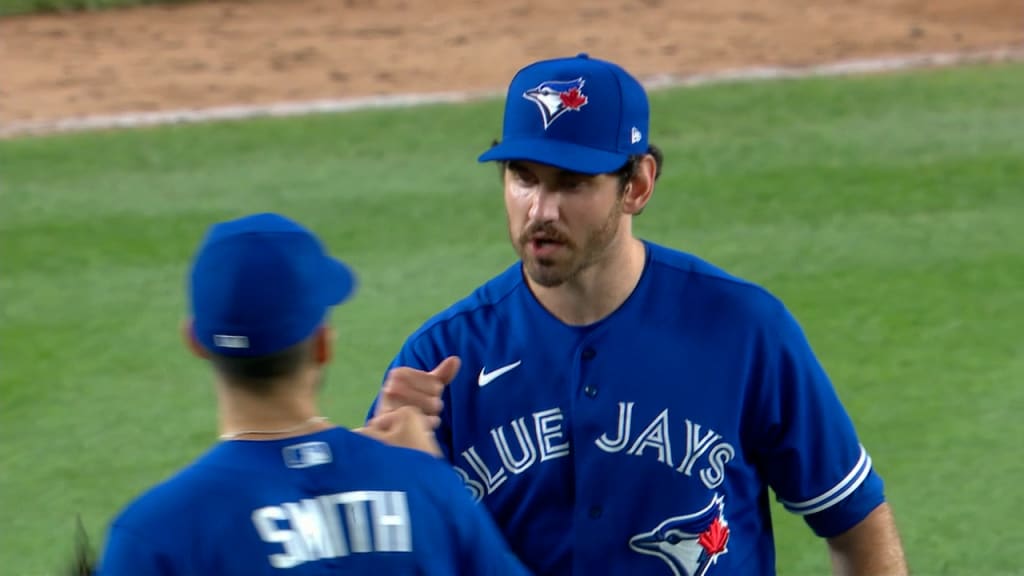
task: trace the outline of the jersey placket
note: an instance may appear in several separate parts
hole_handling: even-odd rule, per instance
[[[575,555],[573,559],[573,574],[603,573],[607,566],[604,562],[610,551],[593,539],[601,537],[605,523],[607,492],[604,486],[606,478],[595,478],[585,472],[595,457],[596,447],[591,436],[601,409],[599,401],[602,385],[597,367],[600,344],[606,327],[603,326],[582,336],[573,353],[570,388],[572,403],[573,462],[575,489],[575,529],[573,534]]]

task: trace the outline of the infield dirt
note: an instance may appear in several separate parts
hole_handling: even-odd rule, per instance
[[[0,19],[0,123],[43,121],[91,115],[170,110],[414,92],[500,90],[519,67],[533,59],[585,52],[617,61],[642,78],[662,74],[682,75],[753,66],[803,66],[839,60],[1024,46],[1024,4],[1019,0],[822,0],[812,3],[795,0],[595,0],[571,2],[441,0],[433,3],[408,0],[267,0],[240,2],[209,2],[82,13],[15,16]]]

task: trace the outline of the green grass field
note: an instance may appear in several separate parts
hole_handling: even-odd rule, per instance
[[[338,424],[357,425],[385,368],[405,336],[429,315],[467,292],[511,262],[496,171],[474,160],[500,129],[500,102],[48,137],[0,142],[0,511],[0,573],[11,576],[55,574],[70,553],[77,513],[99,547],[109,518],[140,491],[187,463],[215,440],[214,398],[205,366],[188,355],[178,336],[187,261],[206,227],[214,221],[260,210],[283,211],[314,228],[362,277],[355,301],[335,314],[340,356],[325,388],[324,409]],[[1022,539],[1024,398],[1024,66],[1007,65],[855,78],[734,84],[654,93],[653,141],[666,151],[665,173],[650,207],[636,222],[638,234],[705,257],[781,295],[801,320],[847,404],[887,485],[916,575],[1024,574]],[[779,512],[779,565],[782,576],[828,574],[826,550],[798,519]]]
[[[0,0],[0,16],[16,15],[43,12],[68,12],[106,10],[143,5],[160,4],[170,5],[198,1],[196,0]]]

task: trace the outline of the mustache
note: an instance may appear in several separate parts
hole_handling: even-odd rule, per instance
[[[534,240],[541,240],[552,241],[565,244],[572,244],[567,235],[563,233],[550,223],[542,223],[528,226],[520,236],[520,243],[524,245]]]

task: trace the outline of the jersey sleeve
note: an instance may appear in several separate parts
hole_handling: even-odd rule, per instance
[[[467,491],[461,480],[452,471],[446,475],[444,483],[444,496],[450,521],[454,526],[458,541],[459,574],[469,574],[485,576],[530,576],[531,572],[526,568],[510,548],[486,508],[476,502]]]
[[[790,312],[780,304],[774,325],[765,333],[764,380],[757,408],[759,424],[757,431],[760,466],[779,501],[788,511],[800,515],[818,536],[832,538],[857,524],[884,501],[883,481],[873,468],[870,454],[860,442],[853,423],[824,369],[811,348],[804,332]]]
[[[140,538],[131,530],[116,522],[111,526],[97,572],[95,576],[159,576],[172,574],[170,569],[145,539]]]

